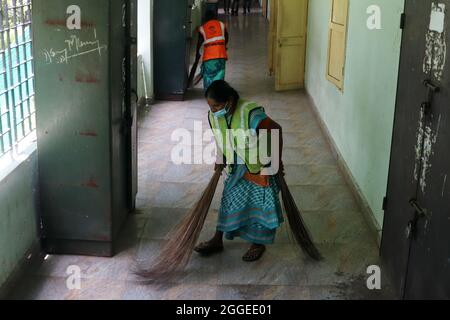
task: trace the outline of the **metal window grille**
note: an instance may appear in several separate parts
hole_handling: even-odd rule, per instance
[[[35,132],[34,74],[33,69],[32,42],[32,23],[31,4],[32,0],[0,0],[1,5],[0,12],[0,158],[9,153],[14,154],[18,149],[19,144],[26,138]]]

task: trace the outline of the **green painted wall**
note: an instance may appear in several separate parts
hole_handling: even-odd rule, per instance
[[[33,244],[37,237],[37,227],[36,225],[37,217],[37,156],[35,150],[29,157],[17,166],[10,172],[6,173],[3,167],[0,173],[0,289],[5,282]]]
[[[350,0],[344,90],[343,94],[325,78],[326,71],[329,17],[331,10],[331,0],[310,0],[309,15],[306,77],[306,87],[353,176],[372,210],[379,228],[383,222],[382,200],[386,192],[396,94],[401,38],[401,30],[399,29],[400,15],[403,11],[404,0]],[[366,12],[369,5],[377,5],[381,7],[382,30],[369,30],[366,25],[369,16]]]

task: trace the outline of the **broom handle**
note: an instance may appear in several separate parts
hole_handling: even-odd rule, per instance
[[[196,59],[193,65],[188,78],[188,88],[191,88],[193,86],[193,82],[195,75],[195,73],[198,67],[199,61],[200,60]]]

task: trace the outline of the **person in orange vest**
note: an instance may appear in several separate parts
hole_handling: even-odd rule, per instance
[[[199,29],[199,38],[197,46],[197,52],[196,59],[189,78],[189,85],[191,85],[194,80],[194,75],[200,60],[202,61],[201,72],[201,77],[203,77],[203,83],[205,91],[215,80],[225,80],[225,73],[226,63],[228,59],[227,48],[228,40],[229,36],[225,24],[217,19],[217,16],[214,11],[207,11],[205,15],[204,24]]]

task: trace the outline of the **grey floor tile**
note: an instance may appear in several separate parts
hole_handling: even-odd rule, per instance
[[[342,186],[346,184],[345,180],[337,166],[306,165],[285,165],[285,171],[286,175],[285,177],[287,182],[289,186],[294,185],[340,185]]]
[[[269,246],[263,257],[259,261],[252,263],[246,263],[242,261],[242,257],[248,248],[249,244],[231,243],[226,246],[226,250],[221,254],[222,264],[219,273],[219,285],[302,285],[306,283],[306,279],[304,259],[295,246],[286,244],[286,245],[281,244],[277,245]]]
[[[125,286],[125,282],[113,280],[91,279],[81,279],[79,288],[74,288],[67,285],[67,282],[72,283],[66,278],[58,277],[28,276],[23,282],[12,294],[10,299],[17,300],[117,300],[121,299]]]
[[[303,211],[353,211],[351,212],[360,211],[349,189],[344,185],[331,186],[329,185],[320,185],[316,186],[290,186],[289,189],[294,198],[299,209]]]
[[[128,251],[119,253],[112,258],[91,257],[81,256],[75,256],[55,255],[49,256],[47,260],[42,261],[41,265],[33,271],[33,275],[56,277],[68,277],[68,272],[70,267],[74,266],[80,269],[80,275],[82,279],[92,279],[115,280],[125,280],[128,278],[131,266],[132,266],[135,248],[133,248]]]
[[[285,165],[303,165],[307,164],[312,165],[325,165],[332,166],[337,164],[331,153],[322,148],[324,150],[320,150],[320,148],[312,146],[306,146],[302,147],[293,148],[287,147],[283,149],[283,161]]]
[[[219,286],[217,292],[217,299],[222,300],[243,300],[247,301],[264,300],[266,301],[271,300],[310,300],[310,293],[309,288],[296,286],[276,286],[254,285],[236,285],[234,286]]]

